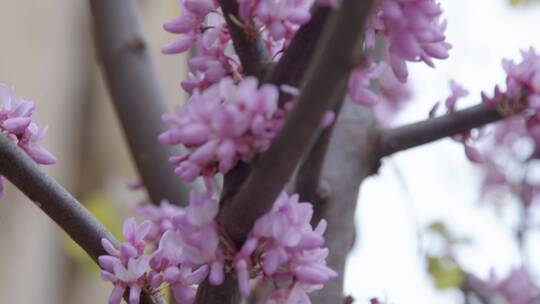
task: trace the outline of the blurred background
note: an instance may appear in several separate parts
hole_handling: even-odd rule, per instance
[[[457,240],[456,258],[461,266],[480,277],[487,278],[492,270],[503,277],[520,262],[513,234],[518,215],[511,201],[479,202],[480,173],[466,160],[461,146],[449,140],[442,141],[402,153],[385,160],[379,175],[371,178],[363,185],[357,217],[358,237],[347,271],[346,291],[363,304],[375,296],[392,303],[459,303],[464,300],[456,289],[462,274],[459,269],[429,267],[427,258],[442,245],[430,239],[430,232],[448,234]],[[95,60],[88,9],[86,1],[52,0],[0,1],[0,82],[14,87],[17,93],[36,101],[40,117],[50,128],[43,145],[59,158],[58,164],[44,168],[80,199],[110,229],[118,235],[122,220],[144,196],[127,189],[126,185],[137,178]],[[410,64],[413,99],[394,122],[400,124],[426,118],[433,104],[449,95],[448,81],[455,78],[471,92],[466,105],[480,102],[480,90],[490,91],[494,84],[505,82],[500,62],[502,58],[518,58],[519,50],[533,46],[540,51],[540,6],[531,1],[487,0],[441,0],[445,15],[449,19],[448,40],[454,45],[450,59],[437,63],[437,70]],[[112,286],[99,280],[98,269],[44,214],[12,186],[8,186],[7,195],[0,203],[0,295],[2,303],[105,303]],[[178,84],[186,72],[182,56],[162,56],[158,49],[172,38],[161,29],[161,24],[178,14],[176,2],[172,0],[139,0],[141,15],[162,88],[171,108],[186,99]],[[540,234],[533,233],[528,243],[531,256],[540,255]],[[530,268],[540,275],[540,263],[532,263]]]

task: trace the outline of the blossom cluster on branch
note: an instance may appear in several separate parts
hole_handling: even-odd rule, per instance
[[[39,141],[45,136],[48,126],[40,127],[35,111],[35,102],[24,98],[17,98],[13,89],[0,83],[0,98],[2,102],[0,106],[0,131],[3,135],[12,140],[38,164],[49,165],[56,163],[56,158],[46,149],[39,145]],[[0,199],[4,194],[3,178],[0,174]]]
[[[313,212],[311,203],[299,203],[297,195],[289,196],[283,193],[276,201],[272,210],[258,219],[244,244],[239,248],[223,233],[215,219],[219,208],[210,180],[206,179],[206,192],[200,195],[192,191],[188,207],[182,208],[174,206],[164,201],[160,206],[142,205],[137,208],[136,213],[145,220],[139,225],[132,219],[125,220],[123,232],[125,241],[117,250],[106,238],[102,242],[109,255],[99,257],[103,280],[112,282],[115,286],[109,300],[110,304],[119,303],[126,288],[130,289],[129,304],[139,303],[140,294],[143,290],[152,296],[168,285],[179,303],[193,303],[198,284],[207,278],[211,284],[219,285],[223,282],[225,271],[237,278],[242,295],[248,296],[252,284],[273,284],[273,290],[269,296],[269,303],[309,303],[307,292],[321,288],[323,284],[337,275],[334,271],[327,267],[325,260],[329,250],[322,247],[324,243],[323,235],[326,225],[324,219],[314,230],[310,224]]]

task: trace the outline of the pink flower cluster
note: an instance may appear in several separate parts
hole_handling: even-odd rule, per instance
[[[139,303],[141,291],[145,284],[149,258],[144,255],[145,245],[144,239],[149,231],[151,222],[147,221],[139,225],[133,219],[129,219],[124,222],[123,232],[126,242],[121,245],[119,249],[115,248],[113,244],[107,239],[102,239],[102,244],[108,255],[99,256],[98,260],[99,264],[102,269],[101,274],[102,280],[113,282],[114,288],[109,299],[109,304],[119,304],[126,288],[130,288],[129,303],[134,304]]]
[[[298,203],[298,195],[289,196],[282,194],[276,201],[272,210],[258,219],[247,240],[238,252],[225,235],[221,235],[215,220],[219,207],[218,201],[213,197],[213,190],[209,179],[205,179],[207,191],[201,195],[191,193],[189,204],[186,208],[175,207],[164,201],[160,206],[138,206],[137,213],[142,217],[148,219],[139,225],[132,219],[125,220],[123,232],[126,241],[117,250],[106,238],[101,242],[109,255],[99,257],[103,280],[112,282],[115,286],[109,300],[109,304],[118,304],[126,288],[130,289],[129,304],[139,303],[141,291],[147,286],[149,295],[156,293],[164,286],[169,286],[179,303],[193,303],[198,285],[207,277],[211,284],[217,285],[222,284],[226,270],[237,277],[241,292],[246,296],[249,292],[249,280],[254,279],[260,282],[273,281],[277,287],[271,294],[268,303],[310,303],[306,292],[319,288],[330,279],[336,276],[335,272],[326,266],[327,249],[321,247],[324,243],[323,235],[326,225],[323,220],[314,231],[310,224],[313,211],[310,203]]]
[[[0,84],[0,98],[2,102],[0,109],[0,132],[5,136],[12,140],[33,159],[37,164],[48,165],[56,163],[56,158],[48,151],[37,143],[45,136],[47,130],[47,126],[41,128],[35,120],[35,102],[23,98],[18,99],[13,90],[5,85]],[[0,175],[0,198],[3,194],[3,177]]]
[[[492,127],[491,131],[479,132],[480,138],[476,139],[477,143],[475,149],[471,146],[466,151],[470,160],[481,165],[485,173],[482,192],[486,194],[495,193],[503,189],[508,193],[515,193],[525,207],[529,207],[535,199],[540,190],[540,180],[534,177],[536,168],[540,157],[540,71],[540,57],[534,50],[522,51],[523,61],[517,64],[508,60],[503,60],[503,66],[506,73],[506,90],[496,86],[494,95],[490,97],[482,93],[483,101],[487,106],[495,107],[503,115],[510,115],[522,111],[521,115],[500,121]]]
[[[521,52],[523,60],[517,64],[510,60],[503,60],[502,65],[507,75],[506,80],[506,90],[504,91],[497,86],[493,97],[489,97],[483,93],[483,101],[490,106],[496,106],[514,100],[518,101],[522,98],[526,99],[528,108],[536,112],[540,109],[540,57],[532,47],[528,50]],[[534,116],[540,116],[535,114]]]
[[[225,78],[201,93],[196,91],[182,107],[177,108],[175,115],[164,115],[164,121],[170,125],[170,129],[159,137],[160,143],[171,145],[182,145],[189,149],[188,153],[170,158],[172,162],[176,167],[175,172],[183,181],[192,181],[199,176],[211,176],[217,171],[223,173],[227,172],[240,161],[248,162],[255,153],[266,150],[281,126],[284,113],[277,108],[278,90],[274,85],[264,85],[259,88],[256,78],[249,77],[236,84],[229,78]]]
[[[348,83],[348,94],[352,101],[357,104],[374,108],[375,113],[380,122],[384,124],[388,124],[394,116],[397,111],[410,99],[411,93],[407,85],[397,80],[394,74],[390,71],[390,67],[384,62],[376,63],[368,58],[359,66],[351,72]]]
[[[231,38],[216,1],[212,0],[179,0],[181,14],[180,16],[164,24],[164,29],[169,32],[176,34],[180,34],[179,38],[170,43],[162,48],[162,52],[166,54],[176,54],[185,52],[189,50],[193,47],[196,47],[197,55],[189,60],[189,64],[193,71],[188,74],[188,78],[182,82],[182,86],[187,92],[192,93],[194,89],[204,90],[224,77],[229,76],[238,76],[241,72],[241,68],[237,56],[227,54],[227,49],[232,47]],[[212,13],[216,14],[214,18],[210,18]]]
[[[402,82],[406,81],[408,74],[406,61],[422,61],[430,66],[434,66],[433,59],[446,59],[451,45],[445,41],[446,21],[440,22],[440,17],[443,11],[435,0],[380,0],[375,11],[372,16],[366,35],[366,45],[369,49],[374,47],[376,34],[381,34],[389,39],[388,61],[398,79]]]
[[[320,247],[324,244],[323,234],[327,225],[323,219],[314,231],[310,223],[313,213],[312,205],[308,203],[298,203],[298,195],[288,196],[282,193],[275,202],[272,210],[257,220],[246,241],[239,252],[234,256],[234,266],[238,279],[241,293],[245,296],[250,293],[249,282],[252,277],[260,282],[274,281],[277,287],[273,291],[269,297],[270,303],[310,303],[307,292],[321,288],[324,283],[337,276],[335,272],[326,266],[325,260],[328,254],[328,249]],[[295,301],[284,301],[294,297]]]
[[[99,256],[99,263],[102,269],[102,278],[113,283],[115,286],[109,300],[109,304],[116,304],[120,302],[123,293],[126,288],[130,288],[129,304],[138,304],[143,286],[149,287],[149,294],[158,293],[163,283],[170,286],[176,299],[181,303],[193,303],[196,291],[196,286],[204,280],[208,273],[208,264],[212,264],[210,278],[217,278],[214,283],[220,283],[223,278],[223,262],[220,258],[219,240],[217,226],[214,218],[218,209],[218,201],[212,198],[212,189],[200,196],[192,192],[189,206],[185,208],[177,208],[164,201],[160,207],[146,206],[138,208],[137,213],[150,219],[139,225],[132,219],[125,220],[123,232],[126,241],[117,249],[106,239],[102,240],[103,246],[109,255]],[[150,250],[150,255],[145,254],[145,249]]]
[[[240,5],[239,10],[240,17],[244,20],[249,21],[254,21],[256,27],[268,31],[270,40],[278,41],[283,40],[290,41],[294,35],[299,26],[309,21],[311,17],[309,10],[313,1],[311,0],[239,0]]]

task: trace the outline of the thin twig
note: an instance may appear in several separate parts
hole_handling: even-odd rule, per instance
[[[395,128],[381,131],[380,148],[379,152],[381,157],[387,156],[397,152],[418,146],[461,133],[495,122],[507,117],[507,115],[503,116],[495,109],[484,104],[480,104],[469,108],[426,120]],[[508,115],[512,115],[517,114],[526,107],[522,106]]]
[[[173,170],[168,160],[171,155],[178,154],[176,150],[159,144],[157,136],[164,131],[165,127],[161,117],[167,110],[143,36],[138,19],[138,15],[135,1],[125,0],[89,0],[93,18],[95,42],[102,69],[110,95],[118,116],[121,122],[134,160],[141,178],[153,203],[158,203],[163,199],[167,199],[176,204],[182,204],[186,202],[187,187],[173,174]]]
[[[247,26],[239,26],[238,21],[242,19],[238,17],[238,0],[219,0],[219,4],[220,4],[233,41],[234,48],[239,57],[243,68],[243,72],[247,75],[260,75],[263,73],[266,66],[270,61],[265,47],[256,30],[252,33],[253,37],[250,37],[247,32],[246,27],[254,26],[247,20],[245,20]]]

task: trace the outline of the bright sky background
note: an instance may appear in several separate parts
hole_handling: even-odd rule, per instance
[[[417,238],[417,228],[425,226],[434,220],[444,220],[457,235],[473,238],[474,244],[460,252],[459,260],[469,271],[481,276],[487,277],[492,266],[499,275],[504,275],[513,267],[518,265],[519,257],[509,228],[514,213],[508,208],[504,209],[505,221],[501,220],[493,207],[479,202],[480,172],[466,161],[462,147],[448,139],[433,144],[401,153],[385,161],[378,176],[370,178],[362,187],[357,215],[358,225],[358,240],[349,263],[345,290],[361,303],[366,303],[371,296],[378,296],[395,304],[460,303],[460,294],[454,291],[436,292],[430,278],[425,272]],[[437,62],[437,69],[431,69],[421,64],[410,64],[410,74],[415,92],[414,101],[399,117],[398,123],[411,122],[426,118],[428,112],[436,101],[445,99],[449,93],[448,82],[454,78],[472,93],[462,105],[478,103],[481,90],[492,92],[494,84],[504,84],[504,74],[500,63],[502,58],[520,59],[519,50],[533,45],[540,52],[540,4],[521,8],[511,8],[505,0],[441,0],[448,21],[447,40],[454,45],[448,60]],[[540,236],[530,241],[540,246]]]

